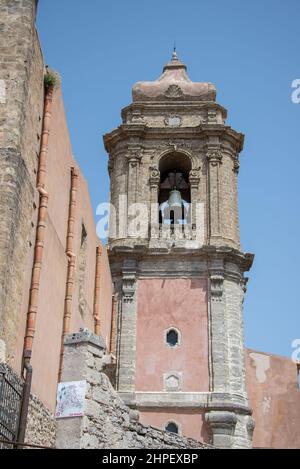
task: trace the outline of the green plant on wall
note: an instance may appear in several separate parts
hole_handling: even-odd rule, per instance
[[[50,88],[54,88],[60,85],[60,77],[58,73],[48,68],[47,69],[44,78],[44,85],[46,89]]]

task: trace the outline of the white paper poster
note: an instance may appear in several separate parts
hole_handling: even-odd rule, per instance
[[[56,418],[62,418],[84,416],[84,405],[86,390],[86,380],[83,381],[63,382],[58,384],[57,395]]]

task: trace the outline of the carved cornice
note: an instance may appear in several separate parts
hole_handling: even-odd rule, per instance
[[[174,113],[193,113],[197,114],[202,111],[206,111],[207,112],[211,109],[221,111],[223,119],[227,119],[227,111],[224,107],[219,104],[215,102],[187,102],[181,101],[171,102],[173,101],[168,102],[164,101],[165,102],[138,102],[132,103],[128,106],[122,109],[121,113],[123,121],[127,120],[126,119],[126,115],[129,114],[137,113],[145,115],[162,114],[171,112]]]
[[[159,277],[163,278],[172,277],[176,278],[181,276],[210,278],[213,276],[220,276],[226,279],[230,279],[240,284],[243,278],[243,273],[250,269],[254,258],[254,254],[243,253],[235,249],[226,247],[204,246],[199,249],[171,248],[148,248],[147,245],[139,246],[134,246],[130,247],[114,246],[109,251],[109,258],[114,277],[123,276],[123,272],[122,267],[124,260],[133,260],[136,264],[136,276],[141,277]],[[232,266],[236,266],[233,270]]]
[[[237,412],[248,416],[251,412],[248,400],[242,396],[237,394],[206,392],[179,392],[173,391],[172,393],[160,392],[133,392],[119,391],[120,397],[124,400],[126,404],[132,407],[143,408],[163,408],[168,409],[176,408],[199,409],[203,409],[209,412]],[[231,417],[218,415],[218,420],[222,417],[222,421],[231,421]]]
[[[231,144],[235,151],[239,153],[243,149],[244,135],[235,131],[231,127],[220,124],[205,124],[203,123],[194,127],[168,127],[164,126],[160,127],[148,127],[144,124],[132,123],[130,124],[123,124],[115,130],[108,134],[104,135],[104,144],[107,152],[111,152],[117,143],[123,140],[130,140],[135,139],[136,141],[153,140],[172,139],[174,138],[184,140],[186,145],[189,139],[193,139],[206,141],[210,138],[218,137],[221,142],[226,140]]]

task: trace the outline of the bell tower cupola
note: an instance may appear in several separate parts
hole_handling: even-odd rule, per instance
[[[110,224],[110,246],[132,246],[137,244],[152,247],[183,246],[188,241],[189,246],[194,248],[203,245],[224,245],[240,248],[238,218],[237,195],[237,177],[239,165],[239,154],[242,149],[244,137],[225,124],[226,110],[216,102],[216,88],[210,83],[202,83],[192,82],[187,74],[186,65],[180,61],[174,50],[171,61],[164,66],[162,75],[154,82],[137,82],[132,89],[133,102],[122,111],[122,125],[104,138],[106,148],[109,154],[109,169],[111,177],[111,199],[114,209]],[[181,199],[183,207],[173,207],[167,202],[174,201],[175,196],[177,201]]]

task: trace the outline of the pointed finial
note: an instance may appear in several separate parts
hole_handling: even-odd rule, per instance
[[[170,61],[164,66],[163,70],[164,72],[167,70],[181,69],[185,69],[186,71],[186,67],[184,63],[180,61],[180,60],[177,55],[177,50],[175,42],[174,43],[172,57]]]
[[[178,61],[178,59],[176,49],[176,44],[174,40],[174,44],[172,56],[172,61]]]

